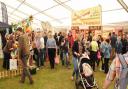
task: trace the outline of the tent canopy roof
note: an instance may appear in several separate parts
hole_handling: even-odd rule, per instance
[[[10,26],[8,24],[1,22],[0,23],[0,28],[9,28]]]
[[[22,21],[23,19],[28,18],[31,14],[36,19],[34,20],[36,24],[40,24],[41,21],[46,21],[50,22],[53,26],[70,26],[71,24],[71,12],[72,10],[76,11],[77,10],[86,9],[94,6],[101,5],[102,7],[102,23],[105,24],[113,23],[117,22],[128,21],[128,14],[122,7],[118,2],[117,0],[0,0],[0,1],[5,3],[7,5],[7,9],[9,18],[9,23],[14,22]],[[127,5],[128,5],[128,0],[123,0]]]

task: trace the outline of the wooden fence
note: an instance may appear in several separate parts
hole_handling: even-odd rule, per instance
[[[0,79],[6,78],[10,78],[16,76],[21,75],[22,72],[22,68],[18,68],[17,70],[13,70],[3,71],[0,72]]]

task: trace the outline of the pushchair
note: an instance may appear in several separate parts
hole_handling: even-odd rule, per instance
[[[98,89],[98,84],[97,86],[96,82],[94,78],[93,71],[90,65],[91,65],[89,57],[87,53],[85,51],[81,56],[77,62],[78,64],[79,78],[77,79],[75,85],[76,83],[76,89]]]

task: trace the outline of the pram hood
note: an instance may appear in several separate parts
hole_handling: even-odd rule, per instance
[[[89,56],[88,56],[87,52],[85,52],[81,55],[80,60],[81,61],[82,59],[86,59],[90,60]]]
[[[86,63],[91,66],[91,61],[87,53],[86,52],[82,54],[79,60],[78,65],[79,70],[80,68],[80,73],[83,73],[83,64]]]

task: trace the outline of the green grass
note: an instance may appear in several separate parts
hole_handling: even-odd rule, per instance
[[[52,70],[48,67],[50,66],[47,66],[42,69],[38,71],[37,70],[37,74],[33,76],[34,82],[34,84],[32,85],[30,85],[28,80],[27,78],[24,84],[20,84],[19,81],[20,77],[15,77],[8,79],[1,79],[0,82],[0,89],[75,89],[75,81],[71,81],[72,69],[65,69],[67,68],[60,66],[62,65],[58,65],[57,64],[56,69]],[[105,78],[105,74],[102,72],[97,72],[99,71],[95,72],[95,77],[97,82],[99,86],[99,89],[102,89],[102,85]],[[113,89],[112,87],[108,89]]]

